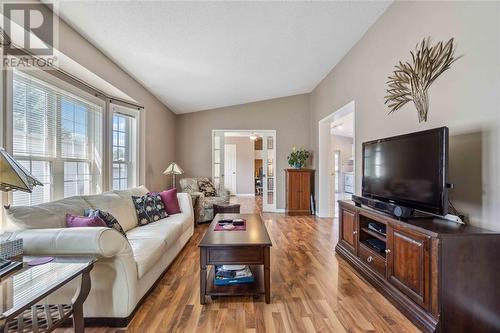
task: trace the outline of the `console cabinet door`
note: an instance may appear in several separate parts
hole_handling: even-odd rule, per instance
[[[304,172],[300,173],[300,209],[306,211],[311,209],[310,204],[311,174],[310,172]]]
[[[356,255],[357,243],[357,225],[356,216],[355,212],[346,209],[341,206],[340,209],[340,220],[339,218],[340,226],[340,240],[344,242],[348,249],[352,251]]]
[[[288,173],[287,177],[288,177],[287,185],[288,205],[288,210],[295,211],[300,210],[301,206],[301,198],[300,194],[301,180],[300,174],[296,173]]]
[[[387,260],[388,278],[389,282],[414,301],[425,309],[429,309],[430,305],[430,237],[424,234],[419,233],[410,229],[391,224],[388,226],[387,235]]]

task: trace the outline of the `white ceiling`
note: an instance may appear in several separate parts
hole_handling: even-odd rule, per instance
[[[138,103],[136,101],[126,94],[70,58],[58,50],[54,50],[54,56],[57,60],[55,63],[56,67],[89,84],[93,87],[110,96],[134,103]],[[47,46],[38,36],[31,31],[26,31],[22,23],[17,20],[12,20],[0,13],[0,28],[4,28],[4,25],[8,24],[10,28],[10,32],[9,37],[13,45],[17,47],[22,47],[26,33],[30,34],[30,39],[31,47],[46,48]],[[22,15],[21,17],[14,17],[18,19],[23,19]]]
[[[185,113],[310,92],[340,60],[385,10],[391,1],[277,2],[231,2],[103,1],[73,1],[59,0],[56,8],[63,19],[142,84],[176,113]]]

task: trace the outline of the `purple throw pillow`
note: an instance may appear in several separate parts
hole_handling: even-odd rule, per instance
[[[177,190],[178,189],[174,188],[169,190],[159,192],[159,194],[165,206],[168,215],[176,214],[181,212],[179,204],[177,197]]]
[[[67,227],[107,227],[106,223],[100,218],[97,216],[88,217],[84,216],[79,216],[70,214],[66,214],[66,223]]]

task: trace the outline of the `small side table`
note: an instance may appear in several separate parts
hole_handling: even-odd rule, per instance
[[[42,265],[30,267],[25,263],[22,269],[0,279],[0,291],[2,307],[0,309],[0,332],[51,332],[58,327],[67,319],[73,316],[73,328],[75,333],[84,333],[83,304],[87,297],[91,288],[90,272],[95,261],[94,257],[57,257],[51,262]],[[39,302],[80,275],[81,277],[81,284],[71,304],[39,304]],[[35,259],[25,257],[24,260]]]
[[[232,213],[239,214],[240,212],[240,204],[232,204],[228,203],[228,204],[221,203],[219,204],[215,204],[213,205],[214,213],[214,217],[218,214],[228,213]]]

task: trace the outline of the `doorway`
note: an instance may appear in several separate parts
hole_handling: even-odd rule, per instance
[[[262,202],[262,211],[267,212],[276,212],[276,178],[275,174],[276,160],[276,131],[272,130],[212,130],[212,178],[216,187],[229,190],[233,197],[251,196]]]
[[[224,173],[226,176],[224,179],[225,189],[229,190],[231,195],[235,195],[237,192],[237,176],[236,174],[237,170],[236,166],[237,162],[237,155],[236,144],[230,144],[226,143],[224,151]]]
[[[338,217],[338,200],[348,200],[354,194],[355,184],[355,144],[354,140],[355,118],[355,103],[352,101],[346,105],[319,121],[319,163],[318,172],[319,176],[318,203],[317,215],[321,217]]]

